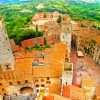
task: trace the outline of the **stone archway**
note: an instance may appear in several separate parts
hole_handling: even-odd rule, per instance
[[[31,87],[25,86],[27,87],[24,87],[20,88],[20,92],[27,94],[33,93],[33,88]]]

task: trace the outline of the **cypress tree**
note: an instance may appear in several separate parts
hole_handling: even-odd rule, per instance
[[[38,25],[36,23],[36,32],[38,35],[39,30],[38,32]]]
[[[61,15],[59,15],[57,21],[57,23],[61,23]]]
[[[44,45],[47,45],[46,37],[44,37]]]

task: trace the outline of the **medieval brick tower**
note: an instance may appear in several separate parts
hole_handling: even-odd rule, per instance
[[[2,18],[0,21],[0,67],[1,67],[3,71],[7,71],[15,69],[14,68],[14,59],[11,48],[9,41],[9,39],[6,33],[4,21]]]

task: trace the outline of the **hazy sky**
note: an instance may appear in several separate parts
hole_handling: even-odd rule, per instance
[[[32,0],[0,0],[0,3],[10,3],[10,2],[15,3],[15,2],[20,2],[20,1],[32,1]],[[100,2],[100,0],[74,0],[74,1],[80,1],[81,2],[81,1],[90,2],[91,3],[91,2]],[[39,0],[36,0],[36,1],[39,1]],[[45,0],[45,1],[47,1]],[[34,1],[34,0],[33,1]],[[52,0],[53,1],[53,0]],[[66,0],[67,1],[67,0]],[[70,0],[69,1],[70,1]]]

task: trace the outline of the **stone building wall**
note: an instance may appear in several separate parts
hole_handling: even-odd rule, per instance
[[[9,69],[7,70],[11,69],[10,70],[14,69],[14,59],[11,48],[9,41],[9,39],[6,33],[4,21],[2,19],[0,22],[0,64],[2,68],[3,71],[7,71],[5,70]],[[7,67],[8,67],[8,68],[7,69]]]

